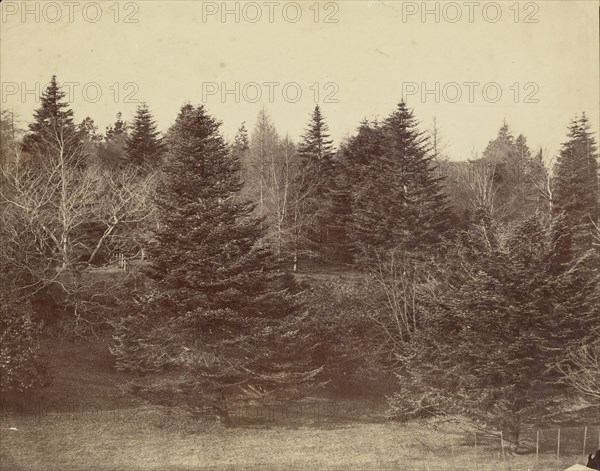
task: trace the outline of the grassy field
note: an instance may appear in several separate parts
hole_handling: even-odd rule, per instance
[[[119,385],[125,381],[124,376],[114,371],[108,349],[100,342],[90,344],[53,342],[45,345],[45,351],[55,370],[55,383],[43,395],[35,397],[3,397],[0,421],[0,468],[4,470],[251,470],[463,470],[560,470],[582,460],[582,456],[563,456],[558,463],[552,454],[543,455],[536,467],[534,455],[500,455],[498,447],[484,442],[475,448],[463,431],[454,426],[435,426],[430,422],[403,424],[384,421],[384,404],[378,403],[316,398],[298,403],[272,405],[266,409],[254,405],[232,410],[233,427],[225,428],[211,416],[191,417],[181,409],[150,405],[120,393]]]

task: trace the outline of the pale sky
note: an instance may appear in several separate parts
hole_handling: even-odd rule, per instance
[[[514,133],[525,133],[532,148],[542,147],[554,154],[565,139],[567,122],[575,114],[585,110],[598,132],[600,102],[598,1],[479,2],[323,1],[226,2],[218,2],[156,0],[136,2],[20,2],[2,1],[1,57],[2,107],[14,109],[25,123],[39,105],[32,91],[43,88],[53,73],[61,83],[74,82],[72,104],[78,123],[89,114],[103,132],[119,110],[130,120],[138,100],[147,101],[163,132],[172,124],[183,102],[204,103],[211,114],[223,121],[222,133],[230,139],[243,120],[251,131],[261,106],[267,109],[280,133],[298,139],[316,102],[320,103],[336,144],[347,134],[353,134],[361,119],[387,116],[404,95],[425,129],[431,127],[434,115],[448,147],[447,152],[453,160],[469,158],[472,151],[481,152],[506,118]],[[303,96],[295,103],[298,89]],[[224,88],[231,93],[220,96]]]

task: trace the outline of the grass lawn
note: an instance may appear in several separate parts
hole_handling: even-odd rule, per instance
[[[134,398],[121,395],[118,386],[126,378],[112,369],[112,359],[103,343],[54,343],[45,344],[48,359],[55,368],[55,384],[39,397],[19,398],[3,397],[0,421],[0,468],[4,470],[166,470],[404,470],[561,470],[581,460],[581,456],[561,457],[560,463],[550,454],[544,455],[536,468],[534,455],[501,455],[496,447],[484,444],[476,448],[466,440],[463,432],[453,427],[433,427],[430,422],[399,424],[382,420],[383,405],[352,401],[325,401],[316,399],[295,404],[274,405],[267,411],[258,407],[233,410],[232,421],[238,425],[227,429],[210,417],[193,418],[180,409],[146,404]],[[269,417],[259,424],[256,416]]]

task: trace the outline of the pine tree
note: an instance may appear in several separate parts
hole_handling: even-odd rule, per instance
[[[373,243],[370,239],[361,241],[361,237],[369,237],[370,234],[359,234],[360,226],[369,224],[367,212],[361,211],[362,193],[367,188],[373,163],[383,158],[384,150],[384,142],[379,123],[375,121],[371,123],[367,120],[363,120],[360,124],[356,135],[349,138],[347,143],[341,147],[339,161],[340,171],[337,178],[338,182],[338,190],[336,198],[336,220],[340,222],[344,230],[343,252],[347,253],[350,260],[354,259],[360,252],[360,243]]]
[[[600,217],[600,210],[598,164],[598,148],[588,119],[584,112],[579,118],[574,118],[569,126],[568,141],[563,144],[556,164],[554,180],[554,194],[553,209],[556,214],[564,214],[566,219],[566,225],[572,233],[573,253],[580,254],[592,248],[593,239],[592,235],[593,223],[597,224]]]
[[[531,159],[531,152],[527,144],[527,139],[521,133],[517,138],[515,142],[516,154],[521,163],[525,164],[524,163]]]
[[[580,263],[556,264],[557,244],[563,243],[555,237],[561,221],[548,221],[537,215],[529,219],[504,228],[491,223],[487,230],[475,225],[450,247],[453,256],[449,257],[439,280],[442,290],[437,296],[424,327],[407,347],[401,377],[403,391],[392,401],[401,411],[424,396],[429,407],[418,411],[465,414],[494,427],[500,427],[513,443],[518,443],[521,426],[528,421],[540,420],[553,411],[563,392],[555,366],[567,349],[593,339],[600,296],[597,274],[594,278],[590,265]]]
[[[335,182],[335,170],[334,151],[328,128],[319,106],[317,105],[312,114],[308,126],[299,143],[297,153],[299,159],[295,190],[303,202],[301,211],[303,223],[304,239],[308,241],[308,249],[319,255],[319,259],[325,259],[333,229],[332,222],[332,216],[333,194]]]
[[[494,216],[500,221],[526,220],[546,205],[540,204],[539,191],[530,177],[527,173],[535,164],[528,146],[526,137],[521,134],[515,139],[508,125],[505,121],[498,132],[497,137],[489,142],[484,152],[481,160],[482,164],[494,166],[494,185],[495,199]]]
[[[244,121],[238,129],[231,148],[232,155],[240,161],[240,178],[243,183],[245,183],[249,177],[250,174],[248,166],[248,155],[250,147],[250,142],[247,130],[245,126],[245,122]]]
[[[109,140],[115,139],[121,136],[128,134],[128,125],[122,118],[122,112],[117,112],[116,119],[114,124],[107,127],[105,135],[105,139],[108,141]]]
[[[148,252],[151,265],[147,274],[155,281],[156,294],[143,310],[122,323],[116,349],[120,368],[160,369],[169,366],[174,367],[188,379],[172,386],[189,394],[188,400],[217,391],[233,393],[241,387],[272,390],[307,380],[303,368],[309,360],[298,349],[307,347],[300,341],[298,312],[289,290],[291,282],[280,269],[272,252],[257,243],[262,237],[261,220],[253,216],[254,206],[235,197],[240,192],[239,160],[219,134],[220,123],[207,114],[203,106],[188,105],[183,106],[175,123],[169,132],[167,157],[156,193],[159,228]],[[170,352],[158,361],[157,352]]]
[[[232,145],[232,152],[236,158],[240,159],[240,162],[243,157],[245,152],[249,150],[250,143],[247,129],[244,121],[239,128],[236,134],[234,141]]]
[[[141,167],[148,165],[152,167],[159,165],[164,149],[163,143],[155,122],[147,104],[144,103],[138,106],[134,120],[131,126],[131,132],[127,141],[126,151],[128,161],[132,164]]]
[[[88,116],[78,125],[77,129],[81,136],[82,142],[91,143],[96,143],[102,140],[102,136],[97,133],[98,128],[95,124],[93,119]]]
[[[439,244],[450,229],[452,214],[448,207],[440,178],[435,176],[435,166],[432,160],[427,136],[418,129],[418,123],[405,103],[401,102],[396,109],[383,123],[372,125],[363,122],[356,138],[352,140],[344,153],[344,165],[348,185],[350,185],[352,213],[349,229],[350,238],[356,250],[402,248],[409,252],[423,253]]]
[[[126,154],[126,149],[129,131],[129,127],[127,123],[123,121],[121,112],[117,113],[115,123],[107,127],[104,139],[104,142],[100,143],[98,150],[98,158],[102,165],[110,168],[117,169],[125,166],[129,163]]]
[[[42,94],[40,107],[34,112],[34,120],[29,126],[29,132],[23,139],[23,149],[31,155],[42,156],[49,151],[49,147],[55,144],[58,137],[64,147],[63,151],[64,155],[72,155],[77,152],[81,144],[76,127],[73,121],[73,112],[65,100],[66,94],[60,86],[54,74],[49,84]]]

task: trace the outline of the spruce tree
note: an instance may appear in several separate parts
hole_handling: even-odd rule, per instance
[[[122,118],[122,112],[117,112],[116,119],[114,124],[107,127],[105,137],[107,141],[118,138],[119,137],[128,134],[128,125]]]
[[[253,216],[254,205],[236,197],[241,189],[239,174],[240,162],[218,132],[220,123],[207,114],[203,106],[184,105],[168,135],[168,152],[156,193],[159,227],[148,251],[150,263],[148,274],[154,281],[154,295],[138,312],[124,321],[120,327],[115,348],[119,367],[147,372],[170,367],[181,373],[181,378],[170,385],[172,389],[187,394],[186,401],[202,400],[202,394],[234,394],[240,390],[271,391],[305,382],[313,373],[307,373],[310,355],[302,355],[302,349],[309,348],[302,341],[297,308],[289,289],[294,285],[280,269],[272,252],[257,243],[262,237],[261,220]]]
[[[592,248],[593,239],[592,232],[594,222],[598,224],[600,213],[598,162],[597,145],[588,119],[585,113],[572,120],[569,128],[568,141],[563,144],[556,164],[554,179],[554,194],[553,209],[556,214],[564,214],[566,221],[566,226],[571,232],[573,239],[573,254],[578,255]]]
[[[88,116],[77,126],[77,129],[80,134],[82,141],[86,143],[97,143],[102,140],[102,136],[97,133],[98,128],[95,124],[94,120]]]
[[[329,134],[328,127],[318,104],[312,113],[306,130],[302,137],[297,149],[298,163],[298,171],[295,190],[303,202],[301,217],[303,221],[304,238],[308,243],[308,249],[319,255],[320,259],[327,258],[326,253],[334,227],[332,223],[333,194],[335,182],[335,154]]]
[[[492,222],[485,230],[481,225],[474,225],[448,248],[451,253],[438,276],[440,291],[433,302],[424,326],[406,347],[401,374],[402,388],[391,403],[403,412],[464,414],[495,428],[501,428],[512,443],[518,443],[520,430],[524,423],[540,420],[555,412],[565,388],[555,367],[569,348],[594,340],[597,335],[597,306],[600,301],[598,278],[588,264],[573,262],[557,265],[556,258],[560,251],[560,220],[547,221],[540,214],[511,226],[500,227]],[[419,409],[413,410],[419,398],[425,398]]]
[[[232,155],[240,161],[240,176],[242,183],[246,182],[250,174],[248,167],[248,154],[250,147],[250,142],[247,129],[244,122],[242,123],[237,132],[232,145],[231,148]]]
[[[117,113],[115,123],[107,127],[104,140],[99,146],[98,151],[98,158],[102,165],[115,169],[128,165],[128,160],[126,156],[126,150],[129,128],[128,124],[122,119],[121,112]]]
[[[241,161],[243,158],[245,153],[249,150],[250,144],[248,133],[247,129],[244,121],[239,128],[234,139],[231,150],[235,157]]]
[[[42,94],[40,107],[34,113],[34,120],[29,126],[29,131],[23,139],[23,149],[32,156],[42,156],[47,153],[52,145],[56,146],[56,140],[60,139],[63,146],[63,153],[69,156],[74,155],[81,146],[78,131],[73,121],[73,112],[70,108],[69,103],[65,100],[66,94],[60,86],[54,74],[50,82]]]
[[[356,138],[352,140],[345,152],[344,168],[348,176],[347,182],[350,186],[352,213],[349,231],[355,251],[400,248],[412,253],[424,253],[438,245],[449,232],[452,218],[443,189],[441,179],[435,176],[435,166],[426,134],[418,129],[418,123],[405,103],[401,102],[393,113],[383,123],[370,126],[364,122]]]
[[[131,132],[127,141],[126,150],[128,162],[141,168],[146,165],[151,167],[155,167],[159,165],[164,149],[163,143],[152,115],[146,103],[143,103],[137,107],[136,115],[131,126]]]
[[[371,246],[377,243],[372,238],[373,234],[369,232],[361,233],[361,227],[367,227],[370,223],[369,213],[363,210],[363,204],[367,199],[362,197],[369,192],[368,187],[373,169],[371,164],[383,158],[384,152],[384,141],[380,125],[377,121],[371,122],[363,120],[360,124],[356,135],[349,138],[347,142],[340,148],[339,166],[340,170],[337,176],[337,191],[335,197],[335,219],[343,229],[343,241],[340,245],[340,255],[344,254],[346,259],[352,261],[361,255],[363,245]]]
[[[526,137],[521,134],[515,139],[508,125],[505,121],[499,130],[496,138],[490,141],[484,151],[481,163],[485,165],[490,165],[494,167],[494,178],[493,187],[495,194],[494,216],[500,221],[508,222],[519,220],[525,220],[547,205],[540,204],[539,191],[536,187],[532,175],[528,173],[535,165],[534,159],[528,146]]]

